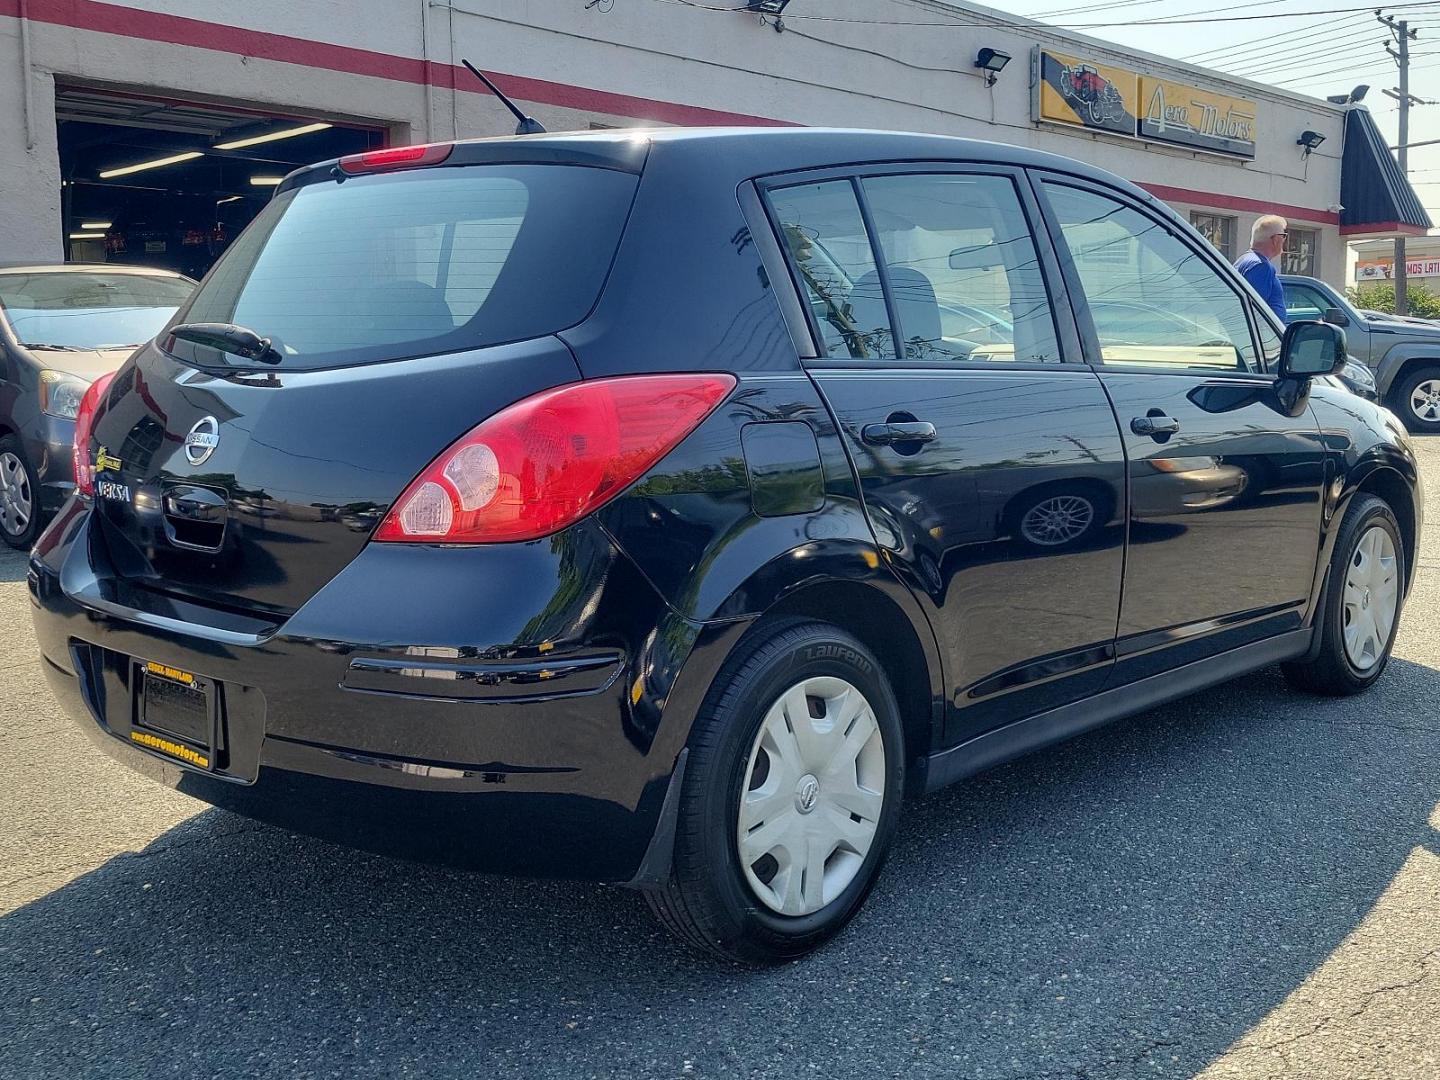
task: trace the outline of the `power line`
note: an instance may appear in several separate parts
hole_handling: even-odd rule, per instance
[[[1289,58],[1302,55],[1315,55],[1317,51],[1328,52],[1363,43],[1368,46],[1381,43],[1378,34],[1368,28],[1352,35],[1337,37],[1328,43],[1312,42],[1292,45],[1275,51],[1241,58],[1224,58],[1209,62],[1209,66],[1232,70],[1254,66],[1261,67],[1273,62],[1284,62]]]
[[[1083,30],[1142,26],[1173,26],[1228,22],[1285,19],[1330,14],[1358,14],[1375,9],[1350,7],[1263,14],[1235,15],[1220,19],[1214,16],[1223,12],[1254,9],[1255,4],[1242,4],[1211,10],[1210,14],[1201,18],[1188,18],[1200,12],[1182,13],[1181,17],[1171,17],[1099,23],[1046,23],[1041,25],[1059,29]],[[983,19],[956,17],[942,22],[914,20],[854,19],[797,12],[785,14],[784,19],[840,24],[899,27],[911,26],[949,28],[1002,25],[1025,30],[1033,29],[1035,21],[1017,22],[999,15]],[[709,12],[750,12],[749,6],[726,6],[704,3],[699,0],[652,0]],[[1418,0],[1408,8],[1440,8],[1440,0]]]
[[[1272,63],[1254,63],[1248,66],[1226,67],[1225,71],[1245,77],[1282,71],[1298,67],[1308,67],[1330,60],[1345,58],[1361,59],[1373,54],[1377,59],[1384,55],[1380,42],[1372,39],[1326,50],[1314,51],[1311,55],[1295,54]]]
[[[1186,61],[1210,63],[1218,56],[1237,56],[1241,54],[1264,51],[1274,44],[1274,36],[1267,35],[1201,51],[1183,57]],[[1361,14],[1368,16],[1367,12],[1323,20],[1299,28],[1286,39],[1291,42],[1323,37],[1331,32],[1329,28],[1351,21]]]

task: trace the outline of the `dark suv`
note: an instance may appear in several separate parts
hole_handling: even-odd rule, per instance
[[[490,140],[378,151],[294,172],[158,338],[85,396],[77,426],[78,491],[34,548],[29,581],[47,677],[73,716],[106,751],[189,793],[248,815],[386,852],[510,872],[585,877],[640,887],[672,930],[718,954],[758,963],[801,954],[843,926],[871,889],[907,795],[932,790],[1016,755],[1270,663],[1307,691],[1363,691],[1386,667],[1421,528],[1415,457],[1394,417],[1324,380],[1344,360],[1341,331],[1314,321],[1278,333],[1240,280],[1174,213],[1125,181],[1063,158],[946,137],[814,130],[670,130]]]

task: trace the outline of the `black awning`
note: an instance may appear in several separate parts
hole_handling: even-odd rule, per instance
[[[1342,232],[1386,232],[1405,233],[1428,230],[1433,223],[1410,183],[1401,170],[1371,114],[1364,107],[1352,107],[1347,112],[1342,164],[1340,225]]]

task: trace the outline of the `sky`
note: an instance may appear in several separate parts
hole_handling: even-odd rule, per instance
[[[1398,105],[1381,90],[1397,87],[1397,66],[1384,48],[1392,33],[1376,21],[1376,6],[1354,6],[1354,0],[1260,0],[1245,5],[1221,0],[1208,7],[1200,0],[991,0],[993,8],[1077,30],[1087,35],[1319,97],[1348,92],[1361,82],[1371,86],[1365,102],[1392,146],[1397,141]],[[1411,107],[1410,142],[1440,138],[1440,0],[1420,0],[1414,3],[1382,6],[1382,14],[1408,20],[1417,36],[1411,40],[1410,93],[1437,103]],[[1440,222],[1440,145],[1410,150],[1411,182],[1434,219]]]

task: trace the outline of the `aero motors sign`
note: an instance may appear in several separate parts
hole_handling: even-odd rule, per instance
[[[1256,103],[1149,76],[1141,76],[1140,95],[1139,133],[1142,137],[1252,158],[1255,154]]]
[[[1033,117],[1036,121],[1146,139],[1247,158],[1255,157],[1257,109],[1253,102],[1154,77],[1037,47],[1034,54],[1036,89],[1033,102]]]

